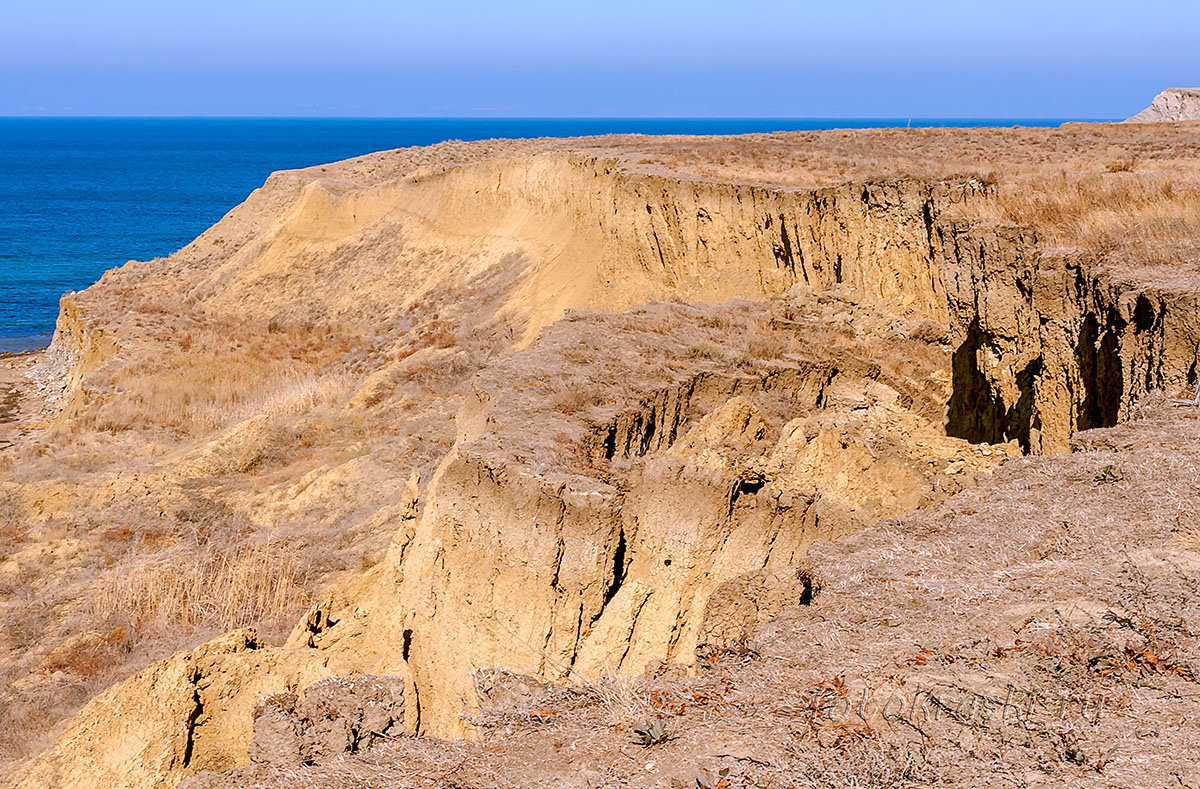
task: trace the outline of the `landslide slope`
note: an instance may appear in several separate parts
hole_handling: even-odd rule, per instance
[[[1200,327],[1196,265],[1200,131],[1076,125],[1055,130],[889,130],[717,138],[610,138],[441,144],[277,175],[194,243],[167,259],[127,265],[65,300],[54,342],[21,390],[2,484],[10,552],[3,565],[7,630],[6,747],[19,758],[47,731],[54,741],[13,773],[17,786],[169,786],[201,771],[240,769],[251,754],[263,694],[297,693],[323,676],[399,677],[406,725],[426,735],[480,737],[475,669],[498,665],[543,682],[596,682],[608,674],[638,674],[657,660],[684,672],[740,635],[716,613],[730,596],[760,601],[763,619],[778,612],[764,577],[789,579],[774,600],[812,597],[814,577],[802,568],[811,545],[944,500],[1015,454],[1069,451],[1074,431],[1116,426],[1148,392],[1195,386]],[[100,695],[61,728],[55,724],[86,696],[139,665],[183,648]]]

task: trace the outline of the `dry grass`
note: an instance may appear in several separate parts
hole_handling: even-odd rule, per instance
[[[963,207],[962,219],[1013,223],[1034,229],[1050,245],[1080,251],[1105,261],[1140,268],[1140,273],[1180,280],[1168,267],[1186,263],[1189,276],[1196,274],[1200,248],[1200,122],[1171,124],[1070,124],[1054,129],[892,129],[840,130],[700,139],[668,138],[627,155],[635,168],[668,171],[719,180],[805,187],[833,186],[844,182],[915,178],[927,180],[978,179],[997,186],[993,198]]]
[[[222,631],[253,626],[272,634],[288,629],[309,603],[310,591],[300,558],[285,545],[262,541],[221,547],[184,545],[166,554],[132,552],[95,587],[84,609],[85,616],[99,622],[127,621],[134,630],[149,638],[183,630]]]
[[[1056,128],[998,128],[852,129],[748,135],[733,137],[614,138],[609,144],[623,153],[636,168],[676,172],[720,180],[806,187],[832,186],[843,182],[913,178],[937,180],[977,177],[990,180],[1048,174],[1060,169],[1072,173],[1096,173],[1129,168],[1164,169],[1200,159],[1200,122],[1156,125],[1069,124]]]
[[[1100,261],[1134,263],[1145,266],[1200,262],[1200,166],[1152,172],[1121,172],[1098,174],[1074,174],[1063,171],[1047,177],[1002,183],[993,198],[967,209],[971,218],[1013,223],[1036,229],[1045,244],[1081,251]]]
[[[322,403],[334,403],[347,392],[349,377],[340,364],[357,343],[343,335],[297,330],[288,333],[215,323],[185,333],[179,340],[180,352],[143,356],[132,363],[112,369],[100,382],[110,391],[98,406],[87,410],[76,422],[74,429],[113,432],[156,426],[184,435],[205,435],[254,414],[282,415],[302,413]]]
[[[6,671],[0,677],[0,760],[24,756],[39,747],[50,728],[100,690],[155,660],[234,628],[255,627],[270,641],[281,641],[307,605],[323,573],[315,572],[299,544],[261,538],[247,523],[199,496],[181,520],[158,517],[134,510],[107,513],[110,519],[93,525],[90,534],[71,529],[79,536],[67,537],[67,529],[41,529],[42,540],[78,546],[60,558],[51,553],[22,557],[18,576],[5,575],[0,595],[0,648],[4,649]]]

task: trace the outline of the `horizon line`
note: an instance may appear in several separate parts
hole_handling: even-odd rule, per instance
[[[684,115],[493,115],[203,115],[110,115],[88,114],[0,114],[0,120],[34,120],[45,119],[68,120],[381,120],[457,120],[464,121],[529,120],[636,120],[761,121],[820,121],[843,120],[874,121],[903,120],[938,121],[1005,120],[1085,122],[1109,122],[1123,119],[1112,117],[1053,116],[1031,115],[912,115],[831,115],[789,116],[767,115],[762,116]]]

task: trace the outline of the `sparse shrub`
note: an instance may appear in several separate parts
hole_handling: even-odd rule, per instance
[[[565,414],[573,414],[577,412],[587,405],[592,399],[588,393],[582,390],[576,389],[572,389],[558,395],[555,401],[555,409]]]
[[[279,544],[238,544],[223,549],[211,544],[201,547],[193,544],[148,566],[134,553],[98,586],[88,603],[91,616],[102,621],[114,616],[129,623],[141,635],[197,628],[215,632],[254,625],[268,630],[284,626],[308,604],[307,583],[298,558]]]
[[[946,344],[950,342],[950,332],[946,326],[931,320],[921,320],[908,333],[908,337],[914,341],[935,344]]]
[[[688,349],[687,354],[689,358],[706,359],[718,361],[726,359],[726,351],[722,348],[714,343],[704,341],[691,345]]]
[[[423,327],[418,337],[417,344],[420,347],[449,348],[458,344],[454,325],[436,318]]]
[[[724,332],[732,332],[737,328],[733,319],[728,316],[722,315],[716,315],[718,316],[704,317],[699,318],[699,324],[706,328],[717,329]]]
[[[747,631],[743,631],[727,641],[719,644],[702,644],[697,647],[697,658],[700,665],[705,668],[712,668],[721,663],[731,661],[746,661],[755,659],[761,654]]]
[[[732,356],[729,361],[736,367],[743,369],[748,369],[753,367],[755,360],[751,355],[745,352],[741,352]]]
[[[556,395],[555,404],[556,409],[568,414],[573,413],[587,407],[603,406],[615,402],[610,392],[605,389],[604,384],[593,381],[584,380],[577,382],[570,382],[570,389]]]
[[[638,739],[638,743],[644,746],[648,746],[660,744],[667,741],[670,737],[666,730],[665,725],[661,719],[656,719],[652,720],[640,722],[634,726],[633,730]]]
[[[582,366],[591,365],[595,360],[595,355],[591,350],[584,348],[569,348],[563,351],[563,358],[572,363]]]
[[[119,627],[105,633],[93,634],[66,648],[57,650],[49,654],[42,664],[41,670],[48,673],[59,672],[69,673],[84,678],[93,678],[109,668],[119,659],[119,655],[126,647],[126,630]]]
[[[10,491],[0,494],[0,546],[10,549],[24,541],[26,536],[26,530],[22,521],[20,505],[15,492]]]
[[[1119,746],[1113,746],[1106,751],[1096,750],[1094,760],[1085,743],[1081,739],[1077,730],[1072,725],[1061,725],[1054,732],[1055,736],[1051,744],[1055,754],[1061,761],[1081,766],[1090,766],[1098,772],[1102,772],[1104,767],[1111,762]]]
[[[746,344],[746,355],[755,359],[778,359],[790,351],[789,343],[783,338],[773,334],[766,334],[753,337]]]
[[[102,532],[100,536],[102,541],[109,542],[128,542],[134,535],[134,531],[130,524],[126,523],[111,527]]]

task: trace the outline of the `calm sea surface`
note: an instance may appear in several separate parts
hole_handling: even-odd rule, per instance
[[[1056,126],[1062,119],[869,119],[394,119],[0,119],[0,352],[46,345],[54,325],[60,295],[92,284],[104,271],[132,259],[142,260],[167,255],[189,242],[262,183],[272,171],[324,163],[383,149],[436,143],[443,140],[582,135],[627,132],[659,134],[694,133],[737,133],[846,127],[1016,125]]]

